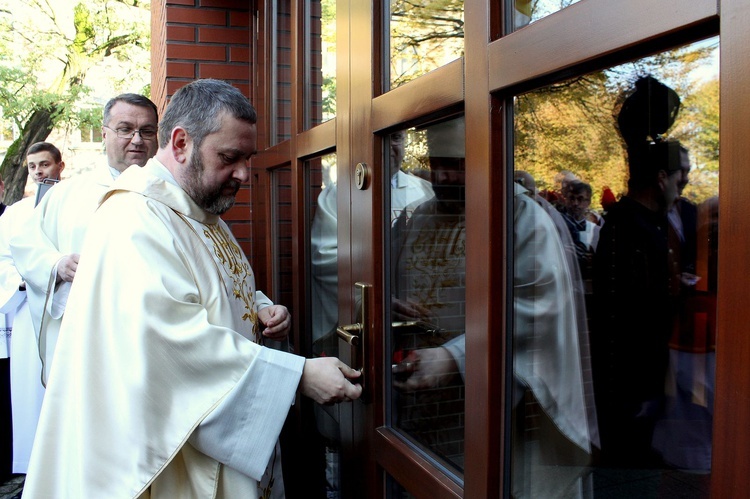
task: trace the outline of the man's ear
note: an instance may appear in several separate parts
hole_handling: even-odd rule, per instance
[[[662,192],[665,188],[665,184],[666,180],[669,175],[666,170],[661,169],[663,170],[659,170],[657,177],[658,184]]]
[[[179,163],[186,163],[190,154],[190,150],[192,145],[192,141],[186,130],[183,128],[178,126],[172,130],[170,144],[174,158]]]

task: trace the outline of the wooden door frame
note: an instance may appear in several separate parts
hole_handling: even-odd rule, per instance
[[[263,151],[253,165],[254,188],[269,192],[268,168],[289,163],[301,186],[302,159],[338,146],[338,160],[350,167],[362,160],[374,167],[373,185],[379,185],[379,141],[350,136],[345,128],[379,133],[429,114],[464,106],[466,112],[467,163],[475,174],[467,178],[467,218],[475,222],[467,232],[468,261],[490,262],[489,268],[467,264],[467,355],[474,359],[467,370],[466,404],[485,410],[467,412],[465,490],[443,477],[428,461],[407,459],[410,449],[383,425],[385,408],[377,404],[367,416],[372,434],[350,436],[349,446],[362,439],[370,471],[366,482],[378,484],[372,497],[382,497],[383,471],[388,471],[408,488],[413,487],[437,497],[500,497],[507,484],[503,482],[505,427],[495,422],[506,420],[505,394],[506,334],[489,335],[497,324],[506,325],[509,310],[507,303],[507,208],[508,156],[505,100],[517,93],[544,86],[567,75],[597,70],[720,30],[721,38],[721,150],[720,211],[718,337],[712,479],[712,496],[726,497],[750,487],[750,476],[747,472],[750,431],[741,430],[750,419],[750,341],[742,326],[750,321],[750,308],[743,303],[746,286],[741,276],[750,275],[750,199],[743,190],[750,185],[750,169],[744,167],[750,152],[743,125],[750,113],[750,70],[745,55],[750,47],[750,6],[743,0],[667,0],[663,2],[604,0],[585,0],[528,27],[500,39],[499,7],[488,0],[466,0],[466,57],[391,92],[379,96],[377,68],[352,61],[352,81],[339,81],[337,119],[312,130],[295,132],[293,141]],[[371,2],[340,1],[339,19],[352,19],[338,34],[338,65],[348,64],[352,53],[373,53],[383,31]],[[257,253],[270,276],[272,257],[266,234],[270,234],[269,197],[253,196],[254,238]],[[351,261],[339,263],[352,277],[351,282],[341,282],[342,306],[352,309],[354,280],[364,280],[382,288],[382,262],[367,269],[352,269]],[[364,250],[376,255],[382,241],[378,231],[347,234]],[[356,203],[378,214],[382,195],[373,189]],[[306,267],[300,243],[295,248],[295,273]],[[305,237],[300,205],[294,210],[301,223],[293,230],[299,242]],[[412,94],[435,96],[404,107]],[[372,340],[370,351],[383,354],[382,339]],[[351,170],[340,169],[340,181],[350,186]],[[375,366],[369,375],[382,376],[382,368]],[[352,204],[352,192],[345,192],[343,202]],[[473,77],[456,87],[464,72]],[[382,319],[375,319],[376,331],[383,331]],[[295,317],[295,335],[299,336],[299,317]],[[298,109],[303,95],[299,88],[296,95]],[[523,53],[523,65],[511,55]],[[376,297],[380,311],[385,297]],[[339,227],[347,227],[349,219],[342,219]]]
[[[714,412],[712,479],[712,496],[718,498],[741,494],[750,488],[750,475],[747,471],[750,464],[750,431],[747,426],[750,419],[750,337],[747,333],[747,326],[750,322],[750,308],[745,301],[748,295],[746,277],[750,271],[750,200],[746,194],[750,183],[750,169],[746,166],[750,155],[750,142],[747,138],[750,98],[747,88],[750,83],[750,66],[746,56],[750,48],[750,4],[741,0],[721,0],[720,122],[721,138],[721,164],[719,216],[719,248],[716,381]]]

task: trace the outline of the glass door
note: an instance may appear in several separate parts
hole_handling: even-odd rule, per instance
[[[274,282],[291,289],[297,351],[306,355],[336,355],[363,372],[365,391],[361,401],[332,407],[312,407],[301,401],[298,438],[313,438],[314,469],[307,497],[544,497],[558,492],[566,497],[708,497],[744,479],[727,460],[735,445],[720,428],[727,417],[715,408],[737,409],[730,403],[726,385],[744,365],[720,345],[744,345],[730,326],[735,321],[720,299],[722,288],[742,293],[722,264],[742,260],[727,250],[717,224],[741,223],[725,204],[743,202],[739,193],[724,197],[726,177],[749,181],[724,155],[742,144],[722,141],[721,169],[718,156],[719,88],[718,53],[727,46],[748,45],[735,21],[720,22],[716,1],[669,2],[427,0],[419,2],[300,2],[291,2],[292,33],[314,33],[312,18],[329,19],[335,5],[335,52],[335,74],[316,70],[327,56],[315,53],[315,41],[292,50],[291,73],[310,76],[291,81],[291,135],[262,154],[254,167],[267,169],[270,178],[288,175],[291,189],[290,225],[282,224],[281,208],[268,225],[272,234],[291,231],[289,263],[270,259]],[[623,199],[635,199],[652,223],[648,248],[621,247],[612,234]],[[666,104],[649,101],[645,113],[652,119],[665,114],[660,126],[637,124],[639,145],[632,144],[625,104],[641,85],[664,92]],[[748,16],[740,2],[722,1],[722,15]],[[743,103],[739,92],[721,81],[722,93]],[[608,297],[623,292],[617,311]]]

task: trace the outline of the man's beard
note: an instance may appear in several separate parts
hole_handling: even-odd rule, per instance
[[[463,213],[465,209],[465,186],[462,184],[433,184],[432,188],[436,198],[439,210],[444,213]]]
[[[236,198],[236,194],[240,186],[240,182],[232,180],[213,189],[202,184],[204,169],[201,152],[197,151],[192,156],[190,161],[187,166],[184,189],[187,193],[201,208],[210,213],[220,215],[226,212],[234,205]],[[226,187],[230,187],[234,189],[234,194],[230,195],[221,195],[221,190]]]

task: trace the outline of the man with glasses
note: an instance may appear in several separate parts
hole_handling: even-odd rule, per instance
[[[128,93],[112,98],[104,107],[102,133],[106,152],[107,164],[67,181],[51,191],[42,199],[29,224],[11,243],[11,251],[18,270],[26,282],[30,310],[39,345],[39,353],[42,360],[42,380],[46,385],[52,358],[70,287],[77,269],[80,249],[90,220],[102,196],[117,177],[131,165],[143,166],[156,153],[158,116],[156,105],[143,95]]]

